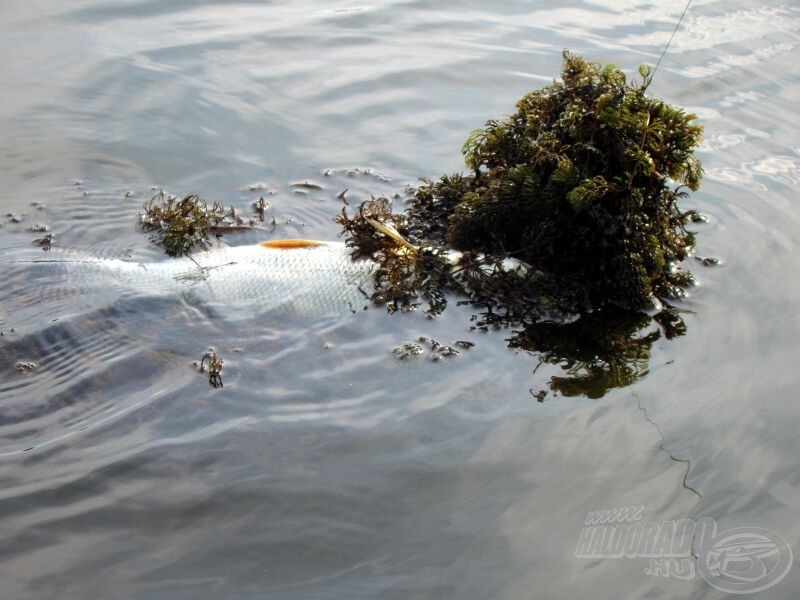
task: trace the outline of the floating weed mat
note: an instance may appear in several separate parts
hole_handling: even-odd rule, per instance
[[[179,198],[159,190],[144,206],[144,212],[139,215],[141,228],[146,231],[154,232],[158,237],[159,242],[170,256],[185,256],[198,247],[207,247],[211,235],[249,230],[251,226],[247,225],[232,207],[228,208],[216,201],[210,207],[207,201],[194,194]]]
[[[521,97],[512,115],[489,122],[469,135],[462,149],[469,172],[443,175],[436,180],[423,180],[403,214],[394,212],[387,198],[369,199],[350,216],[345,207],[336,219],[355,255],[370,255],[378,262],[372,299],[387,304],[390,310],[415,307],[427,302],[429,315],[442,312],[448,292],[455,291],[476,308],[475,327],[521,326],[510,342],[572,364],[572,382],[590,396],[592,384],[598,389],[627,384],[645,372],[653,337],[638,337],[639,326],[653,318],[640,311],[657,309],[682,296],[695,279],[681,264],[694,247],[694,235],[686,226],[701,219],[694,210],[682,211],[677,204],[700,186],[702,168],[694,153],[703,131],[695,116],[646,94],[654,72],[650,66],[639,67],[640,80],[630,81],[618,67],[590,62],[565,51],[560,81]],[[566,350],[588,341],[607,350],[608,361],[592,363],[590,358],[570,357]],[[667,337],[680,335],[684,329],[670,327],[676,320],[668,310],[657,314],[656,323]],[[630,312],[633,320],[609,315],[608,307]],[[542,322],[553,323],[555,328],[543,335]],[[554,336],[564,338],[553,347]]]
[[[350,218],[344,210],[337,220],[355,253],[374,255],[381,265],[375,284],[377,297],[404,305],[413,305],[415,297],[436,297],[436,284],[459,287],[476,303],[526,324],[555,313],[579,315],[610,303],[635,311],[681,295],[694,281],[691,274],[679,266],[694,246],[694,237],[685,225],[698,217],[694,211],[681,212],[677,202],[698,187],[703,173],[693,152],[701,140],[702,127],[694,122],[696,117],[646,94],[653,70],[647,66],[640,67],[641,81],[630,82],[618,67],[589,62],[565,51],[561,81],[530,93],[518,101],[515,113],[470,133],[462,149],[469,172],[442,176],[437,181],[423,180],[404,215],[393,214],[386,199],[370,199]],[[419,250],[413,260],[398,253],[396,243],[373,225],[373,220],[391,224]],[[454,278],[439,272],[449,267],[446,261],[423,262],[425,256],[443,257],[450,250],[460,251]],[[525,269],[502,269],[510,257],[525,265]]]

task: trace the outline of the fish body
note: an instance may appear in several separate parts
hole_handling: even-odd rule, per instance
[[[116,259],[103,259],[69,252],[36,262],[48,264],[64,275],[69,284],[84,293],[113,289],[133,294],[155,296],[172,295],[189,297],[194,301],[232,306],[254,307],[257,312],[275,311],[319,315],[339,314],[362,309],[368,301],[361,287],[369,284],[377,264],[369,259],[352,260],[350,249],[340,242],[322,242],[303,240],[282,240],[253,245],[222,247],[196,253],[191,257],[173,258],[155,262],[140,263]]]
[[[169,296],[183,297],[193,303],[212,304],[231,308],[240,307],[260,314],[269,313],[322,316],[348,313],[363,309],[369,303],[367,291],[378,265],[368,258],[353,260],[350,249],[343,243],[306,240],[276,240],[254,245],[223,246],[196,253],[191,256],[143,263],[118,259],[107,259],[74,252],[52,250],[47,259],[14,262],[35,263],[45,271],[29,280],[29,298],[34,302],[71,293],[100,298],[108,295]],[[527,267],[515,259],[505,259],[501,268],[518,269]],[[448,251],[446,259],[455,265],[462,254],[456,251]],[[401,251],[418,251],[415,247],[402,240]],[[388,235],[400,235],[387,228]],[[25,299],[16,293],[18,301]]]

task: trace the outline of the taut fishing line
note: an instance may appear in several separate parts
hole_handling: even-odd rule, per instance
[[[644,87],[645,91],[652,81],[663,59],[689,8],[691,4],[692,0],[688,0],[688,1],[677,23],[659,58],[656,64],[649,80]]]

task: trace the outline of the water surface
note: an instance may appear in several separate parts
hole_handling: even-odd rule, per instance
[[[351,201],[398,192],[418,178],[462,168],[459,149],[468,131],[510,111],[518,97],[557,76],[563,48],[634,71],[639,62],[655,63],[683,8],[667,2],[600,0],[490,3],[419,0],[348,4],[337,1],[263,3],[46,0],[0,6],[0,222],[0,245],[5,273],[0,311],[0,596],[10,598],[563,598],[726,598],[699,577],[689,581],[645,575],[646,559],[578,560],[575,548],[588,511],[643,504],[647,520],[713,517],[722,529],[749,526],[773,529],[800,552],[797,375],[800,213],[794,201],[800,178],[798,137],[800,11],[794,2],[695,1],[649,90],[698,114],[705,126],[703,187],[685,204],[710,218],[698,231],[698,255],[720,257],[719,267],[692,266],[700,284],[683,304],[687,335],[654,343],[646,377],[597,399],[548,395],[542,404],[531,396],[561,369],[506,347],[504,332],[470,332],[468,310],[454,307],[436,320],[373,309],[343,318],[266,320],[245,312],[210,311],[189,302],[105,294],[86,296],[64,286],[32,284],[30,271],[9,261],[37,252],[29,226],[47,224],[58,246],[137,261],[158,260],[160,251],[134,225],[153,186],[220,199],[249,213],[250,202],[265,194],[278,224],[229,240],[239,244],[279,237],[334,238],[338,193],[348,187]],[[397,361],[391,348],[423,335],[448,343],[463,338],[477,345],[453,361]],[[215,390],[190,366],[210,344],[225,358],[224,388]],[[761,598],[795,598],[800,576],[796,569]],[[288,184],[307,178],[326,189],[297,195]],[[31,372],[17,373],[18,360],[37,364]]]

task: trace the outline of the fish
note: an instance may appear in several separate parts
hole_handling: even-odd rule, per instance
[[[184,257],[147,262],[102,258],[74,251],[51,249],[49,259],[14,261],[20,263],[34,263],[41,267],[49,267],[49,273],[28,278],[28,298],[35,301],[45,296],[62,298],[69,292],[86,296],[106,296],[108,291],[126,295],[155,297],[178,296],[196,305],[250,308],[259,315],[267,313],[297,316],[330,316],[356,312],[370,305],[370,288],[379,264],[369,257],[353,258],[352,249],[342,242],[301,239],[281,239],[252,245],[220,246]],[[416,253],[422,250],[405,239],[392,224],[367,219],[376,230],[394,240],[399,252]],[[508,257],[501,265],[506,269],[524,269],[527,265]],[[463,253],[450,249],[444,257],[450,265],[456,265]],[[26,298],[15,293],[18,301],[26,302]]]
[[[363,309],[369,303],[364,287],[371,283],[378,264],[369,258],[352,259],[352,249],[341,242],[295,239],[269,240],[255,245],[223,246],[195,253],[190,256],[151,262],[139,262],[95,257],[77,252],[52,250],[49,259],[17,262],[35,263],[50,270],[48,281],[62,280],[81,294],[118,290],[128,295],[155,296],[180,296],[197,303],[215,304],[230,307],[254,307],[258,313],[273,312],[321,316],[343,314]]]

